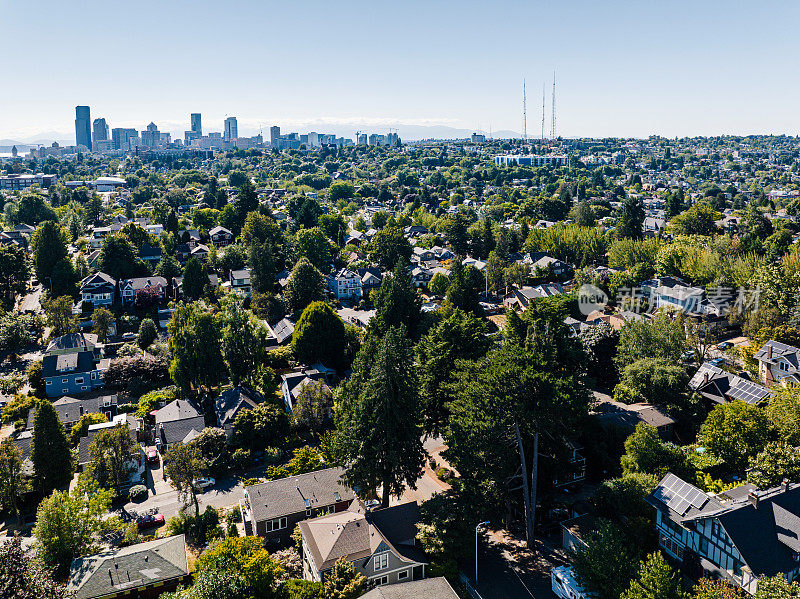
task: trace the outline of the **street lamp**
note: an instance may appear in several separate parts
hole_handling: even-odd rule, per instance
[[[477,585],[478,579],[478,534],[480,527],[490,524],[490,521],[485,521],[478,524],[475,529],[475,582]]]

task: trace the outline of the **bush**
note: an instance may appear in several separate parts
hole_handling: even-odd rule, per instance
[[[31,408],[35,407],[39,400],[35,397],[25,394],[16,394],[14,398],[5,405],[2,412],[3,421],[7,423],[15,422],[20,420],[27,421],[28,415]]]
[[[117,413],[132,413],[137,412],[138,404],[134,403],[122,403],[117,405]]]
[[[454,475],[453,471],[447,468],[443,467],[438,467],[435,471],[437,477],[441,480],[446,482],[447,480],[452,479]]]
[[[132,357],[119,358],[112,360],[106,373],[104,379],[107,388],[121,389],[133,383],[164,383],[169,382],[169,363],[166,359],[148,355],[141,355]]]
[[[134,485],[129,489],[128,494],[130,500],[136,502],[141,501],[147,498],[148,494],[147,488],[143,485]]]
[[[235,522],[229,520],[226,527],[226,537],[238,537],[239,533],[238,528]]]
[[[262,478],[252,477],[254,478],[249,478],[245,479],[241,482],[243,487],[258,484],[265,482],[266,481]]]
[[[249,467],[252,461],[252,455],[249,449],[240,448],[240,449],[235,450],[231,456],[230,464],[232,469],[239,470]]]
[[[242,516],[240,507],[238,504],[233,507],[227,512],[226,517],[229,522],[242,522]]]
[[[220,525],[219,513],[212,506],[207,506],[204,512],[197,516],[189,515],[184,507],[177,516],[170,519],[167,525],[168,532],[172,535],[181,534],[185,534],[197,545],[205,546],[214,540],[223,537],[223,531]]]

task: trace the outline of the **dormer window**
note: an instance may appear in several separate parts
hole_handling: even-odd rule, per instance
[[[782,361],[778,363],[779,370],[786,372],[789,370],[789,366],[787,362],[783,361]]]

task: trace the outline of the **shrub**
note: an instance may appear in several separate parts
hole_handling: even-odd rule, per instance
[[[148,494],[147,488],[143,485],[134,485],[129,489],[128,494],[130,500],[138,502],[147,498]]]
[[[227,512],[226,517],[229,522],[242,522],[242,516],[240,507],[238,504],[233,507]]]
[[[249,449],[240,448],[240,449],[235,450],[231,456],[231,468],[235,470],[246,468],[252,463],[252,455]]]
[[[242,482],[242,486],[249,486],[262,483],[266,481],[262,478],[252,477],[254,478],[248,478],[243,480]]]
[[[135,382],[164,383],[169,382],[169,363],[166,359],[148,355],[137,356],[112,359],[104,378],[106,387],[120,389],[130,385]]]

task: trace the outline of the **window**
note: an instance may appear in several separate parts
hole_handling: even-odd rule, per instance
[[[84,378],[82,377],[76,377],[75,380],[75,384],[80,385],[82,385],[84,382]]]
[[[408,570],[403,570],[405,571],[400,571],[398,574],[398,580],[405,580],[408,578],[409,574]]]
[[[278,518],[266,521],[266,532],[271,532],[283,529],[285,529],[288,525],[286,516],[282,518]]]
[[[388,553],[383,553],[374,557],[374,570],[377,571],[388,568]]]
[[[68,383],[68,379],[67,378],[63,378],[62,380],[62,384],[64,384]]]
[[[700,539],[699,545],[700,551],[702,554],[707,555],[708,553],[708,539],[705,537],[701,536]]]
[[[374,579],[375,584],[378,586],[387,585],[388,583],[388,576],[383,576],[378,578]]]
[[[788,363],[782,361],[780,362],[779,363],[779,370],[783,371],[785,372],[789,370],[789,366]]]

